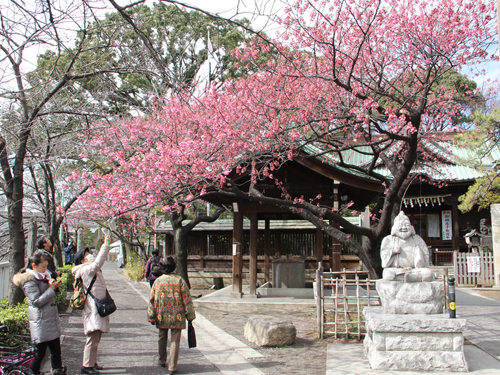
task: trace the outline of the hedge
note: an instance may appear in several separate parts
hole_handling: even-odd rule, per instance
[[[4,325],[8,327],[8,333],[0,333],[0,340],[8,346],[16,344],[12,340],[12,335],[30,335],[28,312],[28,304],[26,299],[20,304],[9,306],[6,299],[2,299],[0,302],[0,325]]]

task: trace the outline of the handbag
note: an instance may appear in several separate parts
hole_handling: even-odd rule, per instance
[[[116,305],[114,301],[110,295],[107,289],[106,290],[106,296],[101,299],[97,299],[89,290],[88,295],[89,295],[93,298],[96,305],[97,309],[98,312],[101,317],[105,317],[111,314],[116,311]]]
[[[106,295],[104,298],[100,299],[95,298],[89,291],[89,293],[94,300],[99,314],[102,318],[109,315],[116,311],[116,305],[114,301],[107,290],[106,291]]]
[[[188,334],[187,332],[188,340],[188,347],[191,348],[195,348],[197,344],[196,343],[196,338],[194,326],[193,327],[192,321],[188,321]]]

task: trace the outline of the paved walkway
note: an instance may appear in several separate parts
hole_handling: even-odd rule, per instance
[[[114,263],[106,263],[103,270],[108,288],[118,307],[117,311],[111,315],[111,332],[103,334],[98,353],[98,362],[105,367],[101,374],[121,374],[154,375],[167,373],[166,369],[156,366],[158,330],[147,321],[147,306],[149,285],[145,283],[127,281]],[[252,366],[246,359],[260,354],[222,331],[198,313],[195,322],[198,346],[196,349],[188,349],[185,329],[183,333],[178,370],[178,374],[240,374],[259,375],[263,373]],[[66,314],[61,314],[63,329],[62,351],[64,364],[68,367],[68,374],[79,374],[82,361],[82,353],[85,340],[80,310]],[[46,359],[42,371],[50,372],[50,361]]]
[[[166,369],[155,365],[157,358],[157,329],[147,322],[146,314],[148,295],[148,284],[139,282],[130,282],[125,279],[114,263],[106,263],[103,269],[110,293],[116,301],[118,309],[111,317],[111,332],[103,335],[98,354],[98,362],[106,367],[101,374],[128,374],[147,375],[166,374]],[[198,345],[197,349],[189,349],[184,329],[178,368],[178,374],[202,374],[254,375],[266,373],[252,365],[252,360],[265,360],[261,354],[243,342],[228,334],[197,313],[195,323]],[[472,345],[466,345],[465,353],[472,375],[487,375],[500,374],[500,302],[479,296],[473,290],[461,289],[457,291],[457,314],[470,320],[465,336]],[[364,356],[361,344],[328,344],[326,374],[331,375],[385,374],[389,375],[394,373],[371,371]],[[79,374],[82,361],[82,352],[85,341],[80,311],[60,315],[63,325],[63,338],[62,347],[64,363],[69,367],[68,375]],[[225,304],[239,304],[243,310],[247,304],[267,304],[272,303],[285,305],[311,304],[311,300],[289,298],[229,299],[229,288],[201,297],[196,303]],[[43,371],[50,371],[50,360],[44,363]],[[404,375],[413,375],[409,371]],[[427,374],[418,371],[418,375]]]

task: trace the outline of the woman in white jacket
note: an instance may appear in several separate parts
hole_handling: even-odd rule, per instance
[[[96,361],[98,346],[101,339],[101,335],[110,331],[109,316],[101,317],[98,313],[94,299],[88,295],[82,314],[83,320],[84,332],[87,338],[83,353],[83,366],[81,369],[81,374],[98,374],[102,367],[98,365]],[[72,272],[75,278],[81,277],[83,285],[86,291],[95,275],[96,279],[91,290],[92,294],[98,299],[105,298],[107,287],[101,269],[108,256],[110,249],[110,238],[106,235],[105,240],[96,258],[90,253],[86,252],[81,264],[72,268]]]

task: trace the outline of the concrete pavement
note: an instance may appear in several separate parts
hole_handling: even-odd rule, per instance
[[[469,367],[469,373],[476,375],[500,375],[500,301],[493,300],[479,295],[471,288],[456,288],[457,316],[468,319],[468,326],[465,333],[466,343],[464,351]],[[329,343],[327,347],[327,356],[326,375],[394,375],[399,372],[393,372],[371,370],[369,363],[364,353],[362,344],[338,344]],[[237,299],[229,297],[230,287],[200,298],[196,303],[225,304],[280,304],[284,306],[292,304],[315,305],[312,299],[284,297],[279,298]],[[436,374],[436,372],[405,372],[399,373],[407,375],[415,375]]]
[[[148,297],[148,285],[144,283],[127,281],[114,263],[106,263],[103,270],[110,293],[117,303],[118,309],[111,317],[111,332],[103,335],[98,354],[98,362],[106,367],[101,374],[128,374],[147,375],[166,374],[166,369],[155,365],[157,358],[157,329],[147,322],[146,314]],[[262,354],[250,347],[245,343],[228,334],[197,313],[195,323],[198,345],[197,349],[188,349],[185,329],[183,333],[178,369],[178,374],[199,374],[256,375],[265,373],[252,365],[252,359],[261,358]],[[499,343],[500,323],[500,301],[496,301],[477,295],[473,290],[459,288],[457,292],[457,312],[459,316],[467,318],[469,325],[464,337],[471,343],[465,346],[466,357],[472,374],[479,375],[487,375],[500,374],[500,347]],[[395,373],[376,371],[370,369],[361,344],[328,344],[326,374],[333,375],[385,374],[390,375]],[[63,340],[62,344],[63,360],[69,369],[68,374],[79,374],[82,360],[82,352],[85,340],[80,311],[75,311],[61,316],[63,328]],[[265,304],[274,303],[279,305],[314,304],[310,299],[296,299],[291,297],[250,299],[250,298],[235,299],[229,298],[229,288],[209,294],[199,299],[196,303],[240,304],[243,309],[250,304]],[[42,371],[50,371],[50,361],[46,361]],[[403,372],[407,375],[426,374],[426,372]]]
[[[456,288],[457,317],[467,318],[467,328],[464,334],[466,341],[464,351],[470,374],[479,375],[500,375],[500,301],[493,300],[479,295],[471,288]],[[399,374],[397,372],[375,371],[370,369],[368,361],[364,354],[362,344],[346,345],[329,344],[327,351],[327,375],[374,375],[378,374],[391,375]],[[406,372],[398,372],[405,375],[439,374],[439,372]],[[346,362],[347,357],[352,360]]]
[[[103,270],[108,288],[118,307],[117,311],[111,315],[111,331],[103,335],[98,351],[97,362],[105,367],[100,374],[127,374],[146,375],[167,374],[166,369],[157,366],[157,350],[158,330],[147,321],[147,306],[149,285],[145,283],[127,281],[114,263],[106,263]],[[189,350],[186,337],[186,330],[183,330],[178,368],[178,374],[220,374],[233,375],[240,374],[259,375],[264,374],[250,364],[247,359],[260,354],[213,325],[198,313],[194,324],[196,329],[198,348]],[[61,314],[63,330],[62,344],[63,362],[68,368],[68,375],[80,374],[85,339],[80,311],[74,311],[67,314]],[[48,354],[41,370],[50,373],[50,362]]]

